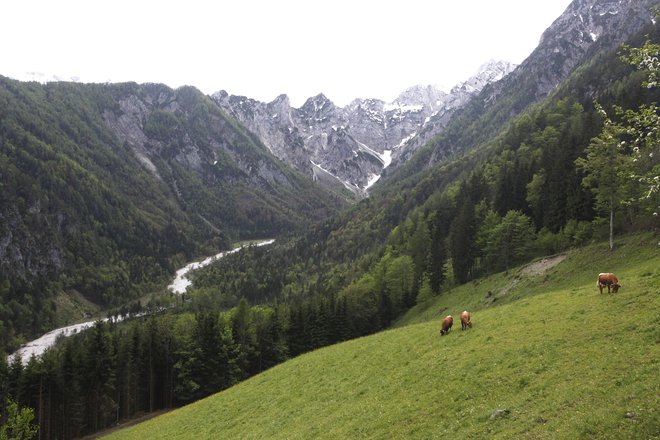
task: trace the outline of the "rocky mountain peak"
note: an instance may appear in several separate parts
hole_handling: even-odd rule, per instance
[[[574,0],[543,34],[537,47],[533,52],[521,65],[520,71],[510,77],[510,81],[514,81],[521,76],[537,77],[537,89],[536,98],[544,97],[566,77],[590,52],[596,44],[599,50],[612,50],[636,33],[644,26],[653,22],[651,8],[658,0]]]
[[[427,157],[420,161],[424,167],[430,167],[465,149],[476,147],[495,133],[482,129],[485,125],[481,118],[497,120],[497,124],[490,124],[492,131],[514,117],[529,105],[546,97],[579,66],[588,61],[590,57],[598,53],[614,50],[644,27],[655,23],[651,8],[656,4],[658,0],[574,0],[543,34],[537,47],[523,62],[500,80],[492,82],[479,93],[471,93],[473,82],[462,83],[452,90],[452,96],[460,96],[462,92],[472,94],[471,103],[458,116],[464,126],[482,128],[477,135],[434,144]],[[425,124],[424,129],[400,150],[401,154],[393,155],[393,164],[387,169],[390,173],[410,158],[409,152],[414,151],[441,130],[442,122],[446,127],[447,119],[439,112]],[[509,101],[511,111],[504,113],[496,111],[505,95]],[[496,68],[491,79],[499,78]]]
[[[433,85],[417,85],[407,89],[398,96],[392,104],[396,106],[410,106],[421,105],[428,108],[433,111],[437,107],[438,101],[442,100],[447,94],[438,87]]]
[[[452,88],[452,94],[461,91],[471,93],[482,90],[486,85],[500,80],[515,69],[516,65],[507,61],[495,60],[490,60],[481,66],[476,74],[464,82],[458,84]]]
[[[408,150],[409,141],[422,133],[431,119],[436,121],[431,130],[426,131],[431,136],[444,126],[452,113],[463,105],[487,84],[501,78],[514,68],[510,63],[491,61],[483,66],[475,76],[460,84],[448,93],[433,85],[416,85],[405,90],[391,104],[378,99],[356,99],[344,108],[338,107],[322,93],[307,99],[300,108],[292,108],[287,95],[281,95],[268,104],[242,97],[235,97],[220,91],[212,96],[217,103],[257,135],[273,154],[297,169],[327,184],[343,191],[347,189],[358,196],[364,196],[368,187],[377,181],[384,168],[390,164],[392,155],[400,155],[401,151]]]
[[[566,10],[543,34],[540,41],[540,46],[547,43],[552,44],[551,40],[555,40],[559,37],[567,37],[571,43],[588,45],[596,41],[602,35],[607,32],[607,28],[611,26],[613,21],[625,20],[631,11],[638,11],[647,10],[652,2],[640,0],[576,0],[569,5]]]
[[[331,111],[334,106],[331,100],[321,93],[313,97],[308,98],[300,109],[302,111],[308,114],[319,114],[324,112]]]

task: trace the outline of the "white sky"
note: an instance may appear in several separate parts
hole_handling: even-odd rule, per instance
[[[24,73],[33,72],[92,82],[136,81],[165,83],[170,86],[193,85],[208,94],[221,90],[269,102],[282,93],[289,95],[293,106],[299,108],[308,97],[324,92],[336,105],[344,106],[355,98],[378,98],[391,101],[408,87],[418,84],[434,84],[448,88],[474,74],[489,58],[521,63],[536,46],[542,33],[565,9],[572,0],[411,0],[392,2],[372,0],[335,0],[323,3],[312,0],[192,0],[180,1],[112,0],[4,0],[0,6],[0,75],[20,78]]]

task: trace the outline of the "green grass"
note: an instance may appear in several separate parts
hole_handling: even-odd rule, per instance
[[[302,355],[216,395],[116,433],[109,438],[128,439],[216,438],[231,439],[353,439],[357,438],[412,439],[446,438],[595,439],[660,438],[660,249],[657,237],[650,234],[624,237],[615,252],[609,253],[602,244],[568,253],[565,260],[542,274],[527,274],[520,268],[463,286],[415,308],[400,321],[397,328]],[[458,315],[465,308],[473,312],[474,327],[462,333],[458,320],[448,336],[438,337],[440,318],[447,314]],[[615,271],[623,287],[617,295],[599,294],[595,284],[598,271]],[[505,416],[490,418],[496,409],[510,410]],[[498,298],[494,303],[485,299],[488,289]]]

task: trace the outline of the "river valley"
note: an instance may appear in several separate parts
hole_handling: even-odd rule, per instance
[[[56,343],[59,338],[70,336],[93,326],[97,320],[107,321],[111,318],[103,318],[66,326],[52,330],[38,338],[24,344],[17,350],[8,357],[10,361],[15,356],[20,357],[23,364],[26,365],[32,356],[39,356]],[[179,295],[185,293],[187,289],[193,282],[187,277],[188,273],[206,266],[229,254],[237,252],[246,246],[252,245],[261,246],[273,243],[275,239],[269,239],[250,243],[236,247],[228,251],[224,251],[212,256],[206,258],[200,261],[192,262],[177,271],[174,279],[168,288],[171,292]],[[116,321],[120,321],[125,318],[122,316],[113,318]],[[130,315],[130,317],[143,316],[147,312],[137,315]]]

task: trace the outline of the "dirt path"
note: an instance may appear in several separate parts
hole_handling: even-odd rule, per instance
[[[527,278],[541,275],[567,258],[567,254],[561,254],[542,259],[529,264],[521,269],[519,273],[512,278],[506,285],[499,289],[494,294],[489,292],[484,301],[484,304],[489,305],[508,294],[513,289],[522,281]]]
[[[567,258],[567,254],[562,254],[543,259],[532,263],[528,265],[521,270],[521,274],[527,276],[533,276],[540,275],[544,273],[549,269],[562,262]]]

